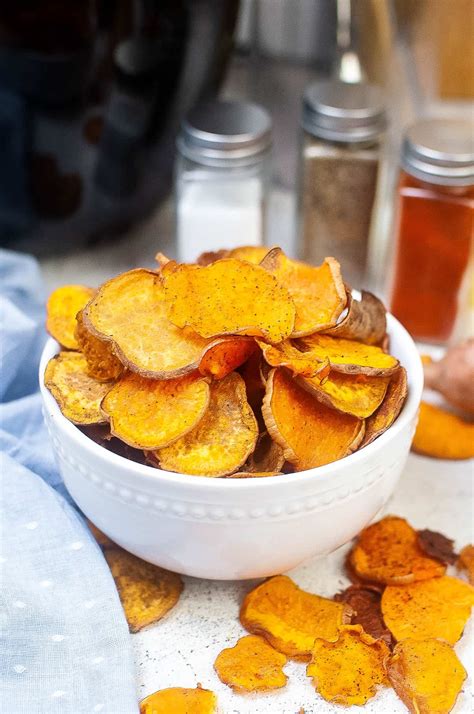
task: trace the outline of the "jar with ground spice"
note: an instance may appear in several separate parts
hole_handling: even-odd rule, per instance
[[[341,262],[343,274],[353,287],[363,287],[367,266],[371,226],[375,206],[380,165],[383,155],[383,138],[386,122],[382,91],[378,87],[367,84],[351,84],[338,81],[324,81],[311,84],[304,93],[303,102],[299,214],[299,254],[306,262],[319,263],[328,255],[334,256]]]

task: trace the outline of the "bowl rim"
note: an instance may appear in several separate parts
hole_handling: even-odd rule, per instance
[[[110,465],[124,468],[126,464],[129,472],[153,482],[179,486],[192,485],[212,491],[230,489],[258,491],[267,488],[285,488],[290,484],[296,486],[313,478],[317,478],[321,485],[331,480],[343,467],[349,470],[383,450],[387,443],[396,437],[416,415],[418,410],[423,388],[423,369],[421,359],[412,337],[399,321],[391,314],[387,313],[387,331],[389,335],[396,333],[405,344],[410,357],[409,364],[403,364],[407,372],[409,390],[406,401],[396,421],[382,435],[362,449],[331,463],[311,469],[278,476],[274,478],[254,478],[242,479],[220,478],[166,471],[133,461],[107,450],[92,440],[62,414],[56,401],[44,383],[44,374],[47,362],[59,351],[59,344],[51,337],[46,341],[41,357],[39,368],[39,383],[44,405],[72,440],[91,455],[108,461]]]

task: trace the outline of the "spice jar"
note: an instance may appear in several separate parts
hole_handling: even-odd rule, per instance
[[[177,143],[178,151],[175,192],[176,206],[178,256],[181,261],[194,261],[200,253],[243,245],[258,245],[264,242],[270,167],[271,119],[264,109],[254,104],[224,101],[207,103],[197,107],[183,122]]]
[[[391,310],[416,339],[442,344],[452,336],[454,325],[464,315],[469,316],[473,276],[474,162],[474,147],[472,125],[467,121],[443,119],[419,121],[407,130],[403,142],[394,240],[395,246],[395,263],[391,294]]]
[[[340,261],[343,273],[354,287],[362,287],[366,270],[372,216],[376,200],[379,169],[382,153],[382,139],[386,121],[381,90],[370,84],[351,84],[338,81],[323,81],[310,85],[304,93],[302,122],[303,130],[300,182],[299,251],[304,260],[319,264],[327,255],[333,255]]]

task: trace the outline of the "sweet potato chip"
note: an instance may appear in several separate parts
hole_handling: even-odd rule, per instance
[[[359,341],[369,345],[376,345],[382,341],[386,332],[386,310],[382,302],[370,292],[362,291],[360,300],[356,300],[349,291],[347,297],[347,303],[348,311],[346,316],[336,325],[328,329],[324,330],[325,334],[336,337]]]
[[[277,443],[273,441],[269,434],[265,431],[260,434],[254,451],[249,457],[244,465],[244,469],[250,472],[280,472],[285,460],[282,449]]]
[[[435,639],[416,640],[407,639],[397,644],[387,666],[389,680],[397,694],[407,707],[411,714],[448,714],[454,706],[458,695],[467,676],[465,669],[452,648],[445,642]]]
[[[236,478],[240,479],[249,478],[262,478],[275,476],[282,475],[282,472],[273,471],[259,472],[240,471],[229,475],[225,478],[230,478],[234,479]]]
[[[350,624],[355,625],[360,625],[366,633],[376,639],[382,639],[390,648],[393,643],[392,635],[386,626],[383,619],[381,609],[381,592],[379,588],[366,584],[354,584],[334,596],[335,601],[347,603],[352,611]]]
[[[87,362],[84,356],[79,352],[70,351],[58,354],[49,361],[46,368],[44,378],[45,385],[53,395],[65,417],[75,424],[83,425],[100,423],[107,421],[99,408],[103,398],[113,385],[106,383],[101,383],[89,376]]]
[[[101,408],[110,421],[111,433],[134,448],[150,450],[159,449],[172,443],[192,430],[202,418],[207,409],[210,397],[208,384],[205,378],[190,374],[174,380],[151,380],[130,372],[113,386],[102,402]]]
[[[217,261],[229,257],[229,250],[225,249],[221,249],[216,251],[207,251],[200,254],[197,259],[196,262],[197,265],[204,267],[213,263]]]
[[[83,321],[83,311],[81,310],[77,315],[77,319],[75,331],[75,335],[79,350],[84,354],[88,364],[88,371],[90,375],[99,381],[113,381],[119,378],[124,370],[124,366],[120,361],[113,353],[110,343],[99,339],[86,328]]]
[[[311,662],[307,667],[307,675],[312,678],[316,691],[327,701],[345,706],[363,705],[376,694],[379,686],[387,684],[385,664],[389,656],[389,650],[385,642],[373,638],[365,632],[360,625],[347,625],[340,628],[337,640],[332,642],[319,638],[314,643]]]
[[[265,256],[270,250],[270,248],[262,246],[242,246],[232,249],[222,249],[215,251],[203,252],[198,258],[196,263],[201,266],[206,266],[225,258],[234,258],[240,260],[245,260],[254,264],[259,264]]]
[[[438,532],[427,529],[418,530],[418,544],[425,554],[446,564],[452,564],[456,563],[457,555],[454,550],[454,541],[450,539]]]
[[[306,354],[307,358],[322,362],[329,360],[332,370],[349,374],[364,374],[372,376],[387,376],[393,374],[397,369],[399,364],[396,358],[383,352],[381,348],[371,345],[367,345],[354,341],[330,336],[317,333],[298,340],[297,345]]]
[[[400,366],[391,378],[387,388],[384,400],[377,410],[366,421],[366,429],[364,438],[361,445],[361,448],[372,442],[388,429],[396,420],[405,402],[408,391],[407,378],[407,374],[405,368]]]
[[[468,574],[469,582],[474,585],[474,545],[466,545],[461,551],[459,557],[457,561],[457,565],[458,569],[462,570],[466,570]]]
[[[177,687],[160,690],[144,698],[140,703],[140,714],[215,714],[217,711],[217,699],[214,693],[199,686],[195,689]]]
[[[322,265],[316,267],[288,258],[280,248],[273,248],[264,258],[260,265],[277,277],[281,284],[287,286],[296,307],[296,316],[292,336],[297,337],[311,334],[319,330],[328,328],[336,324],[338,318],[344,309],[347,301],[346,292],[341,275],[339,263],[333,258],[326,258]]]
[[[282,447],[285,458],[300,470],[305,470],[333,462],[349,454],[355,450],[363,437],[364,429],[364,421],[348,414],[343,414],[325,406],[299,385],[282,369],[275,369],[270,373],[266,386],[266,393],[263,401],[262,412],[268,432],[274,440]]]
[[[419,419],[412,445],[414,451],[423,455],[441,459],[458,460],[474,458],[474,422],[466,420],[444,409],[422,401],[420,406]]]
[[[360,534],[350,554],[350,562],[356,573],[361,578],[387,584],[400,584],[423,580],[443,575],[446,567],[438,561],[425,555],[418,544],[417,533],[404,518],[393,516],[388,516],[365,528]]]
[[[338,627],[348,621],[351,609],[343,603],[339,603],[302,590],[287,576],[280,575],[271,578],[259,585],[247,594],[241,607],[240,618],[242,625],[251,633],[263,636],[274,648],[290,657],[299,658],[308,658],[311,653],[315,639],[319,637],[331,641],[337,640],[338,634]]]
[[[101,339],[110,342],[113,351],[124,365],[143,376],[159,379],[170,379],[179,377],[196,370],[209,341],[187,330],[180,330],[167,319],[164,291],[158,274],[149,270],[137,269],[122,274],[104,284],[84,310],[83,319],[87,329]]]
[[[257,339],[257,342],[262,351],[265,360],[270,366],[277,367],[285,367],[291,371],[294,375],[303,375],[309,377],[316,377],[318,382],[328,375],[330,371],[329,360],[323,361],[316,360],[306,353],[299,350],[292,340],[285,340],[277,345],[271,345]]]
[[[255,447],[258,435],[258,425],[252,410],[247,401],[244,381],[240,375],[234,372],[223,379],[212,383],[210,387],[210,401],[207,411],[195,428],[169,446],[159,450],[156,454],[162,469],[195,475],[212,476],[223,476],[237,471],[246,460]]]
[[[223,259],[205,267],[182,264],[168,269],[169,264],[161,270],[169,318],[172,323],[181,328],[189,327],[205,338],[229,334],[239,334],[264,337],[271,342],[280,342],[292,333],[295,317],[295,306],[287,289],[278,283],[275,277],[259,266],[236,259]]]
[[[384,621],[398,642],[409,638],[416,639],[439,638],[454,645],[461,636],[474,604],[474,588],[461,579],[444,576],[400,586],[390,585],[384,591],[381,604]]]
[[[114,579],[125,614],[131,632],[137,632],[145,627],[158,621],[178,602],[183,588],[181,577],[177,574],[166,570],[142,560],[117,546],[104,549],[104,554]]]
[[[266,691],[283,687],[287,682],[287,678],[282,669],[287,661],[287,657],[276,650],[263,639],[255,634],[241,637],[233,647],[222,650],[217,657],[214,664],[215,670],[221,681],[239,693]]]
[[[361,418],[366,418],[373,414],[383,401],[391,377],[370,377],[365,375],[345,374],[332,371],[326,379],[298,377],[299,384],[314,395],[319,401],[334,409]]]
[[[46,328],[49,334],[66,349],[78,350],[79,346],[75,336],[76,320],[76,315],[88,302],[94,293],[94,289],[81,285],[66,285],[53,291],[49,297],[46,308],[47,312]]]
[[[203,374],[217,379],[221,379],[244,363],[256,349],[255,339],[251,338],[236,336],[217,338],[206,349],[200,361],[199,367],[199,371]]]

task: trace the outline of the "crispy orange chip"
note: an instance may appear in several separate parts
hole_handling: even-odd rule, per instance
[[[419,419],[412,445],[412,449],[418,453],[435,458],[455,460],[474,458],[474,422],[465,420],[460,417],[437,406],[422,401],[420,406]]]
[[[267,254],[270,252],[271,248],[260,246],[240,246],[229,251],[228,257],[247,261],[254,264],[260,264]]]
[[[343,591],[335,595],[334,598],[337,602],[346,602],[352,610],[352,612],[350,624],[356,624],[361,626],[366,633],[376,639],[382,639],[390,648],[393,643],[392,635],[384,623],[381,610],[381,591],[378,587],[368,584],[352,584]]]
[[[346,304],[347,299],[344,285],[341,275],[339,263],[333,258],[326,258],[322,265],[316,267],[288,258],[280,248],[274,248],[262,259],[261,266],[277,277],[281,284],[287,286],[296,306],[296,317],[292,336],[296,337],[311,334],[319,330],[325,329],[335,325]]]
[[[110,342],[114,352],[126,367],[149,378],[168,379],[180,377],[196,369],[209,342],[188,330],[180,330],[168,320],[163,288],[158,274],[149,270],[137,269],[122,274],[104,284],[84,310],[83,319],[87,329],[101,339]]]
[[[329,360],[323,361],[316,360],[306,353],[299,350],[292,340],[286,340],[276,345],[271,345],[257,339],[257,342],[262,351],[265,361],[270,365],[274,367],[285,367],[291,371],[294,375],[303,375],[311,378],[316,377],[319,382],[329,374],[330,369]]]
[[[363,438],[364,430],[364,421],[348,414],[344,414],[327,407],[299,385],[282,369],[276,369],[271,372],[267,381],[266,392],[263,402],[262,412],[269,434],[282,448],[286,460],[293,464],[301,471],[333,462],[353,452]]]
[[[99,381],[112,381],[118,379],[124,370],[124,366],[120,361],[113,353],[110,343],[99,339],[86,328],[83,322],[83,313],[81,310],[77,315],[77,319],[75,331],[75,335],[79,350],[84,354],[88,364],[88,371],[90,375]]]
[[[376,694],[379,686],[387,684],[385,665],[390,653],[386,644],[381,640],[377,640],[366,634],[360,625],[348,625],[340,627],[338,639],[333,643],[319,638],[314,643],[311,662],[307,667],[307,675],[313,678],[313,683],[318,693],[327,701],[346,706],[363,705]]]
[[[259,636],[251,635],[240,638],[233,647],[222,650],[215,660],[214,667],[221,681],[229,686],[236,692],[244,692],[264,691],[281,688],[287,683],[287,678],[282,669],[287,661],[287,657],[275,649]]]
[[[117,546],[104,549],[104,554],[114,579],[125,614],[131,632],[137,632],[145,627],[158,621],[178,602],[183,588],[183,583],[179,575],[144,561]]]
[[[238,373],[231,373],[221,380],[210,384],[210,401],[207,411],[195,428],[169,446],[159,450],[156,454],[162,469],[195,475],[212,476],[221,476],[233,473],[244,463],[255,447],[258,435],[258,425],[252,410],[247,401],[244,381]]]
[[[173,380],[151,380],[130,372],[113,386],[102,402],[101,408],[110,420],[111,433],[134,448],[148,450],[158,449],[172,443],[192,430],[202,418],[209,404],[209,386],[205,378],[189,375]]]
[[[468,574],[469,582],[474,585],[474,545],[466,545],[461,551],[458,558],[457,563],[457,567],[462,570],[466,570]]]
[[[385,588],[382,598],[382,612],[385,622],[397,640],[435,638],[443,639],[453,645],[460,639],[474,603],[474,588],[461,579],[444,576],[400,586],[391,585]]]
[[[100,409],[100,404],[103,398],[111,388],[111,384],[101,383],[89,376],[87,361],[81,353],[72,351],[59,353],[49,361],[46,368],[44,378],[45,385],[50,391],[56,400],[64,416],[75,424],[83,425],[100,423],[106,420]]]
[[[333,409],[362,418],[367,418],[379,407],[383,400],[391,377],[370,377],[365,375],[349,374],[331,372],[326,379],[300,377],[297,381],[320,401]]]
[[[256,447],[244,465],[244,469],[250,472],[279,472],[283,466],[285,460],[282,449],[277,443],[273,441],[269,434],[265,431],[259,435]]]
[[[234,336],[215,339],[206,349],[200,361],[199,367],[199,371],[203,374],[217,379],[221,379],[244,363],[256,349],[255,339],[246,337]]]
[[[275,476],[282,475],[282,472],[273,471],[259,472],[240,471],[229,475],[225,478],[239,479],[250,478],[262,478]]]
[[[447,567],[435,559],[426,556],[419,546],[417,533],[404,518],[393,516],[388,516],[365,528],[360,534],[357,541],[350,554],[350,563],[358,576],[364,579],[387,584],[400,584],[423,580],[443,575]]]
[[[354,341],[321,334],[314,334],[298,340],[298,347],[307,353],[307,358],[322,362],[329,360],[331,367],[334,371],[356,374],[364,374],[372,376],[388,376],[395,372],[399,364],[396,358],[386,353],[379,347]]]
[[[264,637],[277,650],[291,657],[308,658],[313,648],[315,639],[319,637],[329,641],[335,641],[338,636],[338,627],[348,621],[351,609],[343,603],[339,603],[302,590],[287,576],[280,575],[268,579],[247,594],[241,607],[240,618],[242,625],[250,632]]]
[[[352,293],[348,291],[347,298],[347,304],[348,308],[347,315],[336,325],[324,331],[324,333],[336,337],[359,341],[371,345],[376,345],[382,341],[386,333],[386,309],[382,302],[370,292],[362,291],[360,301],[353,298]]]
[[[265,337],[271,342],[280,342],[292,332],[295,318],[295,306],[286,288],[278,283],[275,277],[259,266],[236,259],[223,259],[205,267],[183,264],[170,267],[166,266],[161,270],[169,318],[172,323],[181,328],[189,327],[205,338],[229,334],[239,334]]]
[[[177,687],[160,690],[144,698],[140,703],[140,714],[215,714],[217,711],[217,699],[214,693],[199,686],[195,689]]]
[[[81,285],[66,285],[53,291],[49,297],[47,304],[47,313],[46,328],[49,334],[66,349],[78,350],[79,346],[75,336],[76,320],[76,315],[88,302],[94,293],[94,289]]]
[[[388,677],[393,688],[412,714],[448,714],[453,708],[467,676],[466,671],[453,649],[448,644],[437,639],[412,640],[408,639],[397,644],[387,666]]]
[[[408,393],[407,376],[405,368],[400,366],[397,371],[393,374],[387,388],[384,400],[377,410],[366,420],[366,429],[364,438],[361,447],[366,445],[372,442],[388,429],[396,420],[405,402]]]

